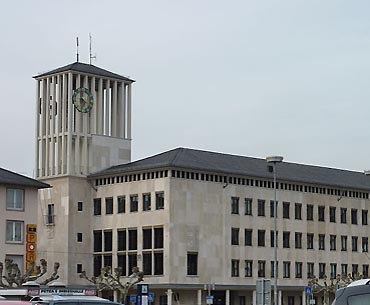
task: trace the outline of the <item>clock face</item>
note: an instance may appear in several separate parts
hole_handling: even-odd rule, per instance
[[[76,89],[73,94],[72,99],[74,106],[79,112],[86,113],[90,111],[93,106],[93,97],[89,89],[81,87],[81,88]]]

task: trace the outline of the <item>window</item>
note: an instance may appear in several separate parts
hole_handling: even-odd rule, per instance
[[[362,210],[362,225],[368,225],[368,210]]]
[[[336,249],[336,235],[330,235],[330,249],[331,251],[335,251]]]
[[[94,201],[94,215],[101,215],[101,198],[95,198]]]
[[[18,210],[23,211],[24,209],[24,190],[20,189],[16,189],[8,188],[7,191],[7,196],[6,200],[7,204],[7,210]]]
[[[308,262],[307,265],[307,278],[310,279],[314,277],[314,263],[312,262]]]
[[[239,197],[231,197],[231,214],[239,214]]]
[[[337,264],[335,263],[331,263],[330,266],[330,278],[332,279],[336,278],[337,272]]]
[[[358,224],[357,215],[357,209],[351,209],[351,224],[356,224],[356,225]]]
[[[265,200],[260,200],[259,198],[258,203],[258,216],[265,216]]]
[[[239,245],[239,228],[231,228],[231,245]]]
[[[356,277],[354,276],[358,275],[358,264],[352,264],[352,277]]]
[[[323,206],[318,206],[318,221],[322,221],[321,222],[325,221],[325,207]]]
[[[150,193],[148,194],[143,194],[143,211],[150,211],[151,209],[151,195]]]
[[[252,215],[252,199],[250,198],[245,198],[245,215]]]
[[[295,248],[297,249],[301,249],[302,247],[302,233],[300,232],[295,232]]]
[[[341,264],[341,274],[344,275],[348,275],[348,265],[346,264]]]
[[[112,252],[112,231],[104,231],[104,251],[110,252],[111,250]]]
[[[290,278],[290,262],[285,262],[287,261],[283,262],[283,277],[286,278]]]
[[[48,204],[47,208],[46,223],[47,225],[51,225],[55,224],[55,219],[54,204]]]
[[[302,218],[302,204],[300,203],[295,203],[295,219],[297,220],[301,220]]]
[[[298,278],[302,278],[302,269],[303,263],[301,262],[296,262],[295,265],[295,277]]]
[[[252,232],[254,232],[250,229],[245,229],[245,246],[252,246]]]
[[[94,252],[102,252],[102,231],[94,231],[93,234],[93,246]],[[100,273],[99,271],[98,275]]]
[[[335,223],[336,221],[336,207],[330,207],[329,210],[330,222],[331,222]]]
[[[111,197],[109,198],[105,198],[106,209],[106,213],[107,215],[112,214],[113,214],[113,198]]]
[[[239,277],[239,260],[237,260],[233,259],[232,261],[231,259],[231,276],[234,277]]]
[[[150,228],[146,229],[143,229],[143,244],[142,248],[145,249],[151,249],[152,247],[152,229]]]
[[[83,238],[82,234],[83,233],[77,233],[77,242],[82,242],[82,236]]]
[[[307,249],[312,249],[314,248],[313,245],[314,234],[312,233],[307,233]]]
[[[138,212],[138,195],[131,195],[130,198],[130,212]]]
[[[341,251],[347,251],[347,236],[341,236]]]
[[[152,254],[151,252],[149,253],[143,253],[142,257],[143,261],[143,271],[144,275],[151,275],[152,273]]]
[[[340,217],[341,223],[347,223],[347,208],[341,208],[340,211]]]
[[[326,264],[324,263],[319,263],[319,277],[320,279],[324,278],[325,274]]]
[[[156,249],[160,249],[164,248],[164,240],[163,227],[157,227],[159,228],[154,228],[154,248]]]
[[[258,246],[264,247],[265,245],[265,231],[263,230],[258,230]]]
[[[17,221],[7,220],[6,223],[6,242],[17,243],[23,243],[24,227],[24,222],[22,221]]]
[[[77,211],[83,211],[83,202],[79,201],[77,204]],[[82,268],[82,265],[81,266]]]
[[[126,246],[126,230],[118,230],[117,233],[117,250],[120,251],[125,251],[127,249]]]
[[[265,277],[265,261],[260,261],[259,259],[258,264],[258,277]]]
[[[363,267],[363,273],[362,271],[363,278],[366,278],[364,279],[368,278],[369,274],[369,265],[367,264],[365,264],[361,267]]]
[[[270,231],[270,245],[271,247],[275,247],[275,231]],[[278,247],[278,232],[276,232],[277,237],[276,238],[276,242],[277,242],[276,246]]]
[[[313,205],[307,205],[307,220],[313,221]]]
[[[358,238],[357,236],[353,236],[352,239],[352,252],[357,252],[358,250],[358,245],[357,247],[358,242]]]
[[[275,213],[274,202],[272,199],[270,202],[270,217],[274,217]],[[277,207],[277,202],[275,206]],[[276,216],[277,218],[277,215]]]
[[[368,252],[368,237],[362,237],[362,252]]]
[[[198,253],[192,253],[188,252],[187,257],[187,275],[197,275],[198,257]]]
[[[253,261],[251,260],[245,260],[245,277],[252,277],[253,275]]]
[[[128,273],[131,274],[133,267],[136,267],[137,265],[137,253],[130,253],[126,256],[128,257]]]
[[[271,273],[271,278],[274,278],[275,271],[275,267],[273,266],[275,266],[275,262],[273,261],[271,261],[271,271],[270,269]],[[277,261],[276,268],[277,274],[278,276],[278,269],[279,265]]]
[[[319,234],[318,247],[319,250],[325,250],[325,234]]]
[[[94,270],[94,272],[93,270],[94,276],[98,276],[101,272],[102,264],[102,256],[100,255],[94,255],[94,259],[93,257],[94,263],[93,261],[94,267],[93,266]]]
[[[283,218],[288,219],[290,218],[290,203],[288,202],[283,202]]]
[[[154,255],[154,275],[163,275],[163,253],[161,252],[155,252]]]
[[[283,248],[290,248],[290,232],[283,232]]]
[[[126,206],[125,200],[125,196],[119,196],[118,198],[117,196],[118,209],[118,213],[125,213],[125,204]]]
[[[127,266],[126,259],[127,256],[124,254],[118,254],[117,257],[117,261],[118,267],[120,267],[122,271],[122,276],[126,276],[127,274],[126,270]]]
[[[77,273],[82,273],[83,270],[82,265],[83,264],[77,264],[76,268],[77,266]]]
[[[288,304],[286,305],[295,305],[295,301],[294,303],[295,297],[293,296],[288,296]]]
[[[128,250],[137,250],[137,229],[129,229],[128,232]],[[131,267],[129,270],[131,271]]]
[[[157,192],[155,196],[156,196],[156,210],[163,209],[164,209],[164,192]]]

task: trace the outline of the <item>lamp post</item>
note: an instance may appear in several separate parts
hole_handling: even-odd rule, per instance
[[[278,282],[277,263],[277,194],[276,173],[276,163],[280,163],[284,160],[282,156],[269,156],[271,157],[266,157],[266,160],[268,164],[272,164],[273,169],[274,191],[274,305],[278,305],[278,299],[277,286]]]

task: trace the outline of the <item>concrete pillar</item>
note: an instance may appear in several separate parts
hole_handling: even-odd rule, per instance
[[[253,305],[256,305],[257,303],[257,297],[256,290],[253,290],[252,293],[252,301]],[[273,303],[272,301],[271,304]]]
[[[307,299],[305,291],[302,291],[302,305],[306,305],[306,297]]]
[[[122,117],[123,121],[122,124],[123,130],[123,134],[122,138],[127,138],[127,87],[129,86],[123,83],[122,85],[123,87],[123,101],[122,99],[123,105],[123,113]]]
[[[68,99],[67,103],[68,111],[68,121],[67,142],[67,174],[70,175],[75,173],[72,173],[72,130],[73,110],[72,99],[73,79],[73,74],[69,72],[68,77]]]
[[[225,292],[225,305],[230,305],[230,290],[227,289]]]
[[[62,115],[61,113],[62,119],[61,117],[62,123],[62,128],[61,132],[62,136],[62,144],[61,163],[61,171],[62,175],[67,173],[66,164],[66,159],[67,161],[66,154],[66,133],[67,115],[66,117],[68,107],[67,84],[67,74],[63,74],[62,83],[63,83],[62,100],[61,98],[62,104]]]
[[[98,114],[97,107],[97,97],[95,83],[97,78],[93,77],[91,79],[91,91],[90,91],[93,97],[93,106],[91,110],[90,121],[90,129],[88,133],[91,134],[96,134],[97,130],[96,126],[97,120],[97,112]]]
[[[83,138],[82,157],[81,163],[82,167],[82,170],[83,174],[87,174],[88,161],[87,153],[88,155],[88,146],[87,148],[88,142],[88,123],[90,114],[88,113],[84,113],[82,119],[83,117]],[[85,76],[84,81],[84,86],[85,88],[89,88],[88,81],[88,76]]]
[[[103,82],[102,78],[99,78],[98,84],[97,101],[97,131],[96,133],[100,135],[103,135],[103,113],[104,115],[103,106]]]
[[[112,97],[111,101],[112,100],[111,119],[111,134],[113,137],[117,137],[117,115],[118,117],[117,108],[117,81],[114,81],[113,84]]]
[[[50,105],[49,110],[50,108],[49,122],[50,120],[50,163],[49,161],[50,166],[50,170],[49,175],[54,175],[55,173],[55,104],[56,84],[56,76],[52,77],[51,76],[50,96],[49,101]]]
[[[282,290],[278,290],[278,305],[282,305]]]
[[[50,118],[49,120],[50,112],[50,79],[48,76],[46,83],[46,87],[45,106],[45,119],[44,117],[45,123],[45,164],[44,162],[45,170],[45,176],[49,176],[50,172],[49,173],[50,165],[50,158],[49,160],[50,146],[49,138],[50,130]]]
[[[110,134],[110,123],[109,125],[110,119],[109,121],[110,117],[110,80],[107,79],[105,89],[106,89],[105,96],[105,109],[104,134],[105,135],[109,136]]]
[[[172,293],[173,295],[172,289],[167,289],[167,305],[172,305]]]
[[[203,290],[199,289],[197,291],[197,305],[202,305],[202,291]]]
[[[130,139],[131,139],[131,123],[132,125],[131,116],[131,84],[129,84],[127,88],[128,92],[127,90],[127,138]]]

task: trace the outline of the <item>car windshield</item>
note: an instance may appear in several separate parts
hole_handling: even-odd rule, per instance
[[[348,297],[348,305],[361,305],[370,304],[370,294],[362,294],[360,295],[355,295]]]

